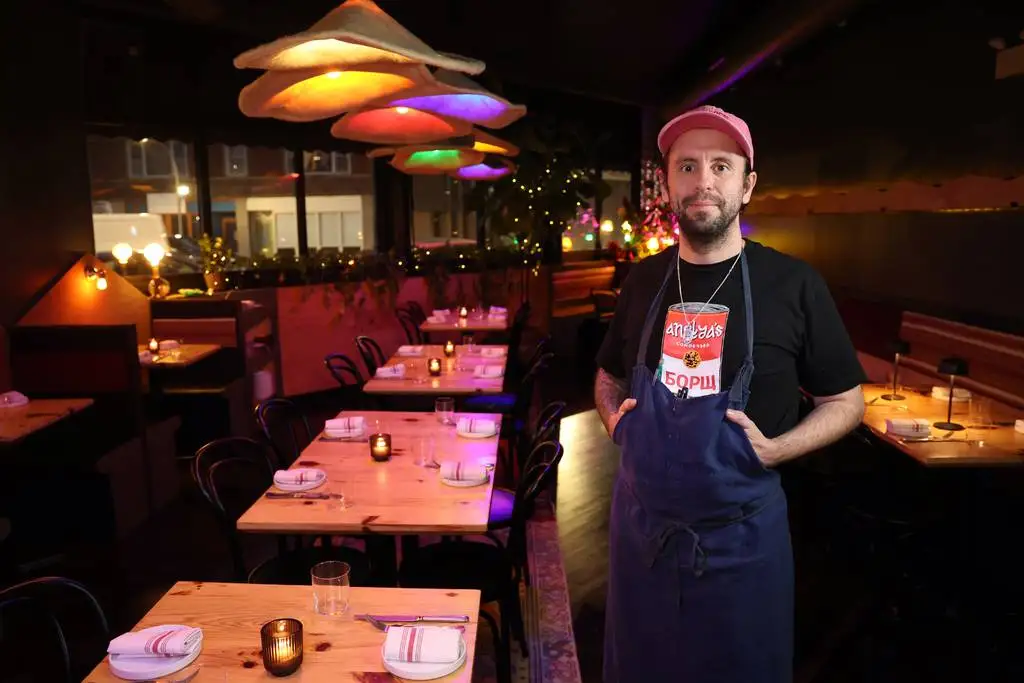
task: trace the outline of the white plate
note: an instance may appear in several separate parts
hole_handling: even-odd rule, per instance
[[[464,639],[460,637],[459,646],[459,656],[455,662],[446,664],[430,663],[393,662],[383,659],[384,653],[384,646],[382,645],[381,654],[384,667],[388,672],[407,680],[430,680],[440,678],[455,672],[465,664],[467,657],[467,650]]]
[[[111,673],[122,679],[136,681],[146,681],[168,676],[186,667],[196,660],[203,649],[199,647],[192,654],[176,657],[150,657],[123,655],[109,655],[108,662]],[[162,625],[144,629],[139,633],[162,632],[168,630],[176,630],[190,628],[183,625]]]
[[[473,432],[465,432],[457,430],[457,435],[464,438],[475,439],[486,439],[491,438],[497,435],[497,431],[496,430],[489,433]]]
[[[441,482],[448,486],[457,487],[473,487],[482,485],[488,483],[489,479],[489,475],[480,480],[454,480],[440,477]]]
[[[293,492],[300,492],[314,489],[326,483],[327,479],[326,475],[320,479],[300,484],[279,483],[275,478],[274,486],[282,491]],[[318,471],[313,468],[297,468],[289,471],[293,472],[306,471]]]

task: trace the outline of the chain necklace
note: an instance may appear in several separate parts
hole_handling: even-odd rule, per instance
[[[722,280],[708,299],[697,312],[692,320],[687,316],[685,310],[682,310],[682,305],[686,303],[683,298],[683,294],[681,281],[680,264],[682,260],[681,256],[677,252],[676,268],[678,289],[681,307],[681,311],[684,319],[683,343],[687,344],[691,343],[696,336],[697,332],[696,327],[696,318],[703,313],[708,304],[711,302],[728,279],[735,268],[743,253],[741,246],[741,250],[734,260],[728,271]]]

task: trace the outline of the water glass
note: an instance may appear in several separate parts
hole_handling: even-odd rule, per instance
[[[473,352],[474,340],[474,336],[470,334],[462,335],[462,343],[464,346],[467,353],[472,354]]]
[[[418,457],[415,464],[420,467],[433,467],[437,464],[435,458],[435,442],[433,437],[425,437],[420,440]]]
[[[435,400],[435,413],[438,420],[441,424],[450,425],[455,424],[455,410],[454,399],[450,397],[440,397]]]
[[[350,580],[350,567],[347,563],[338,561],[327,561],[317,564],[312,568],[311,573],[314,597],[314,611],[319,614],[329,616],[341,616],[347,611],[349,604]]]

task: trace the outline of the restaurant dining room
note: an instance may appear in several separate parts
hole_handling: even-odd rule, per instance
[[[0,203],[6,254],[0,280],[0,682],[179,683],[448,681],[466,683],[1021,683],[1024,674],[1024,376],[1024,4],[991,0],[525,0],[514,3],[444,0],[35,0],[5,5]]]

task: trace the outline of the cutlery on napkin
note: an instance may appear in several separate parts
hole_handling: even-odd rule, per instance
[[[122,655],[142,657],[164,657],[183,656],[191,654],[201,647],[203,636],[203,629],[192,627],[188,628],[171,628],[156,632],[141,633],[131,632],[120,635],[109,643],[107,653],[113,655]]]
[[[384,645],[384,659],[394,662],[411,662],[444,664],[454,662],[459,658],[462,633],[455,629],[441,627],[419,626],[397,626],[388,628]]]
[[[886,418],[886,433],[909,437],[926,436],[930,434],[931,428],[931,424],[928,420],[921,418]]]
[[[406,368],[404,363],[398,363],[394,365],[379,367],[375,373],[375,377],[384,379],[387,378],[404,378]]]
[[[316,484],[326,481],[326,474],[323,470],[308,468],[299,468],[291,470],[279,470],[274,473],[274,483],[283,488]]]
[[[398,350],[398,355],[403,356],[418,356],[423,355],[424,349],[423,345],[401,345]]]
[[[499,378],[503,376],[504,368],[500,365],[477,365],[474,369],[474,376],[481,378]]]
[[[485,465],[477,464],[471,464],[455,461],[447,461],[440,464],[440,476],[449,481],[481,482],[486,481],[489,475],[488,469]]]
[[[326,420],[323,431],[326,436],[332,438],[350,438],[360,436],[364,432],[365,426],[365,418],[362,416],[346,416]]]
[[[465,434],[486,435],[494,435],[497,431],[497,425],[495,421],[487,418],[482,418],[460,417],[457,422],[457,433]]]
[[[369,617],[381,622],[394,623],[422,623],[426,622],[445,623],[468,623],[470,618],[466,615],[411,615],[389,614],[360,614],[355,616],[356,619],[366,619]]]

